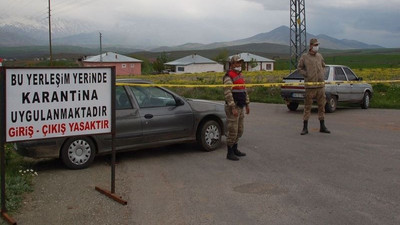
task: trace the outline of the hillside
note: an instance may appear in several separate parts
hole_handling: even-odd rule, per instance
[[[227,52],[228,55],[231,55],[243,52],[250,52],[253,54],[259,55],[264,57],[271,58],[281,57],[285,58],[289,57],[289,47],[284,45],[273,44],[267,43],[256,43],[254,44],[249,44],[233,46],[229,46],[212,49],[194,50],[167,51],[156,52],[152,51],[148,51],[132,52],[132,55],[150,59],[154,59],[158,56],[163,52],[167,53],[168,58],[172,60],[196,53],[207,58],[214,59],[219,53],[223,52]]]
[[[188,43],[176,46],[166,46],[153,48],[147,51],[158,52],[182,51],[193,50],[205,50],[223,48],[253,44],[265,43],[289,46],[290,42],[290,29],[286,26],[281,26],[268,32],[257,34],[247,38],[222,42],[216,42],[207,44],[197,43]],[[1,31],[0,36],[0,47],[44,46],[48,44],[48,34],[36,27],[29,27],[8,25],[0,26]],[[78,33],[61,36],[60,32],[56,33],[52,38],[52,46],[77,46],[85,48],[99,48],[99,32]],[[307,39],[318,38],[323,48],[341,50],[382,48],[381,46],[375,45],[371,45],[354,40],[340,40],[323,34],[315,35],[307,33]],[[106,35],[102,41],[103,47],[116,48],[120,50],[120,53],[131,51],[140,51],[137,49],[145,49],[134,45],[139,43],[133,39],[129,39],[127,35],[121,34]],[[158,43],[151,43],[155,47]]]
[[[170,51],[197,50],[204,50],[209,49],[222,48],[230,46],[234,46],[250,44],[266,43],[290,46],[290,28],[286,26],[281,26],[271,31],[258,34],[248,38],[225,42],[217,42],[209,44],[187,43],[183,45],[175,46],[166,46],[153,49],[151,50],[155,52]],[[315,35],[307,33],[307,42],[312,38],[317,38],[321,44],[322,48],[342,50],[357,49],[369,49],[384,48],[377,45],[371,45],[361,42],[354,40],[348,40],[344,39],[340,40],[323,34]]]

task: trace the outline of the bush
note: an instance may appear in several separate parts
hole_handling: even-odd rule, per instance
[[[373,84],[374,93],[373,97],[371,100],[371,107],[378,108],[385,108],[400,109],[400,101],[398,96],[400,96],[400,85],[398,84],[393,84],[389,85],[387,84],[375,84],[374,86]]]
[[[33,191],[32,183],[34,177],[38,175],[33,169],[29,169],[32,165],[23,159],[23,157],[17,154],[12,147],[11,144],[6,144],[5,147],[6,176],[5,178],[6,188],[6,207],[9,212],[14,212],[20,208],[23,198],[23,194]]]

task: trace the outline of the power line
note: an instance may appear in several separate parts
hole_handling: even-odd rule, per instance
[[[49,48],[50,54],[50,66],[52,66],[52,57],[53,59],[52,52],[52,44],[51,29],[51,4],[50,6],[51,0],[48,0],[48,11],[49,27],[49,46],[50,50]]]
[[[25,16],[28,14],[22,13],[21,15],[21,12],[25,11],[29,11],[29,17],[33,19],[35,19],[42,18],[44,14],[48,11],[44,9],[45,5],[42,7],[39,6],[37,1],[19,0],[14,0],[12,1],[7,1],[11,3],[7,5],[7,11],[6,11],[0,14],[6,15],[8,17],[14,17]]]
[[[53,8],[53,14],[62,15],[68,14],[69,13],[77,8],[81,8],[84,6],[92,4],[97,4],[99,3],[93,0],[87,0],[85,1],[81,1],[77,2],[75,1],[71,3],[60,4],[54,7]]]

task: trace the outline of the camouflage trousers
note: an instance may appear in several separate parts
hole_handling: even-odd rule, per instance
[[[225,110],[227,118],[227,139],[226,141],[228,146],[231,147],[238,142],[239,138],[242,136],[244,128],[244,108],[242,108],[235,106],[238,112],[238,116],[236,117],[234,116],[232,112],[232,108],[225,105]]]
[[[324,120],[325,112],[326,97],[325,94],[325,88],[306,88],[305,91],[305,96],[304,109],[303,120],[308,120],[310,116],[313,99],[316,99],[318,107],[318,119],[320,120]]]

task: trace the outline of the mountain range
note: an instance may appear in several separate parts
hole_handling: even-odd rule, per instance
[[[225,42],[217,42],[209,44],[192,43],[188,43],[183,45],[168,47],[165,46],[153,49],[152,51],[158,51],[156,52],[166,51],[189,50],[202,50],[220,48],[231,46],[244,45],[249,44],[262,43],[266,43],[290,46],[290,28],[286,26],[281,26],[273,30],[265,33],[261,33],[248,38],[236,40]],[[383,48],[382,46],[376,45],[372,45],[361,42],[354,40],[341,39],[341,40],[323,34],[315,35],[307,33],[307,43],[312,38],[317,38],[321,44],[322,48],[339,50],[362,49],[370,49]]]
[[[137,52],[141,51],[160,52],[174,51],[205,50],[216,49],[237,46],[237,49],[245,49],[249,47],[254,47],[254,44],[263,44],[268,43],[276,47],[276,52],[280,52],[284,48],[286,52],[290,42],[290,28],[286,26],[281,26],[268,32],[258,34],[247,38],[222,42],[218,42],[206,44],[198,43],[188,43],[176,46],[156,46],[154,40],[151,41],[152,45],[146,45],[144,40],[140,41],[132,41],[133,39],[128,38],[129,34],[124,35],[122,32],[107,32],[107,38],[103,38],[103,44],[104,49],[109,48],[116,48],[122,50],[121,52]],[[46,32],[46,26],[29,26],[22,23],[14,24],[0,24],[0,47],[8,48],[11,47],[34,46],[48,46],[48,29]],[[85,25],[75,24],[73,30],[77,31],[72,35],[66,33],[59,27],[54,32],[52,43],[53,46],[71,46],[71,48],[78,47],[89,49],[99,49],[99,32],[95,32],[79,33],[80,27],[89,30]],[[321,48],[339,50],[362,49],[367,49],[384,48],[377,45],[372,45],[361,42],[355,40],[337,39],[323,34],[315,35],[307,33],[307,41],[312,38],[317,38],[321,44]]]

